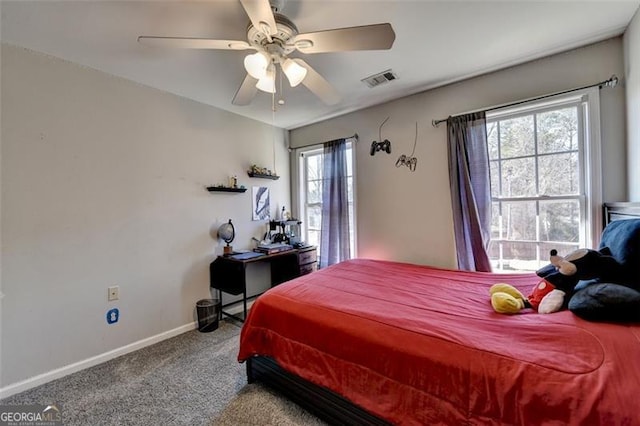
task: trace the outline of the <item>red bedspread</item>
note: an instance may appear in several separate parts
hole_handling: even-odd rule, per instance
[[[243,361],[255,354],[273,357],[284,369],[312,382],[329,388],[376,415],[396,424],[475,424],[640,425],[640,326],[585,322],[568,311],[545,315],[524,311],[520,315],[508,316],[495,313],[490,305],[488,289],[495,282],[512,283],[526,295],[539,279],[534,275],[510,275],[451,271],[400,263],[358,259],[338,264],[273,288],[256,301],[242,330],[239,360]]]

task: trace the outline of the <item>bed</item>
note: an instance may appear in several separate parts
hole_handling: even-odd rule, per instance
[[[640,416],[635,405],[640,384],[640,323],[586,322],[567,310],[548,315],[529,313],[511,316],[496,314],[489,303],[488,289],[495,282],[507,282],[527,292],[540,280],[535,274],[514,275],[453,271],[403,263],[355,258],[275,287],[260,297],[253,306],[241,333],[239,361],[246,362],[248,380],[265,382],[315,414],[333,424],[579,424],[611,424],[640,425]],[[624,219],[636,216],[630,212]]]

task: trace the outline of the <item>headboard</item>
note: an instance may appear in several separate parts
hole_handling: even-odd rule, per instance
[[[605,226],[612,221],[630,219],[636,218],[640,218],[640,202],[615,202],[613,203],[606,203],[603,205],[604,211],[604,224]]]

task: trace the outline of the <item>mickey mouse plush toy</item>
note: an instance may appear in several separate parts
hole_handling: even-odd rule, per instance
[[[542,278],[528,297],[524,297],[520,291],[511,285],[502,283],[495,284],[490,288],[491,304],[496,312],[506,314],[515,314],[526,308],[531,308],[542,314],[557,312],[565,307],[572,295],[575,287],[579,281],[597,278],[610,279],[615,278],[620,271],[620,265],[612,255],[608,248],[604,247],[598,251],[589,249],[578,249],[563,257],[558,255],[556,250],[550,250],[550,264],[538,270],[536,274]]]

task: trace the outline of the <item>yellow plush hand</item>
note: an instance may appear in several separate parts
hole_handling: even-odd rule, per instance
[[[489,291],[491,295],[498,293],[505,293],[515,298],[524,300],[525,298],[520,291],[516,288],[509,284],[503,283],[499,283],[492,285]]]
[[[525,307],[524,299],[525,299],[521,292],[511,285],[503,283],[499,283],[493,285],[490,289],[491,303],[495,311],[502,314],[516,314]]]
[[[500,292],[498,292],[491,295],[491,303],[495,311],[502,314],[515,314],[520,312],[524,307],[524,300],[516,298],[509,294]]]

